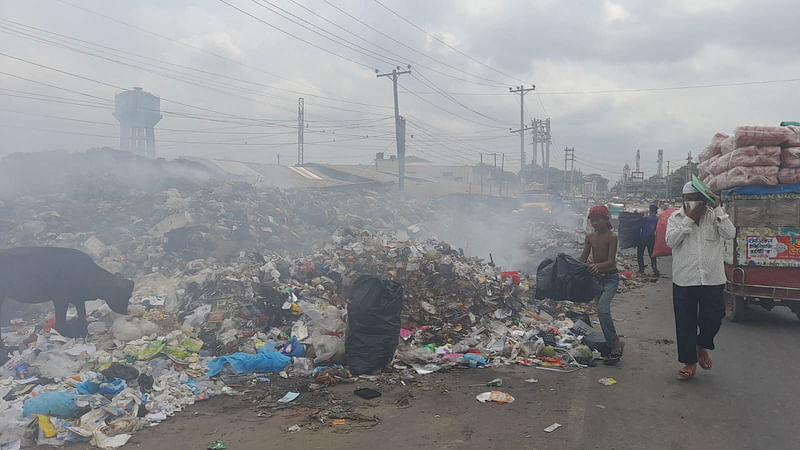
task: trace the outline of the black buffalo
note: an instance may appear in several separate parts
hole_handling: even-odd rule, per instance
[[[74,336],[86,334],[86,316],[85,301],[103,299],[113,311],[122,314],[127,314],[128,305],[134,286],[133,281],[116,274],[112,274],[94,263],[90,256],[76,249],[49,247],[19,247],[21,248],[0,249],[0,307],[5,299],[9,298],[18,302],[31,304],[52,301],[55,307],[56,329],[62,334]],[[67,328],[66,315],[69,304],[73,304],[76,308],[79,318],[79,329],[77,333]]]

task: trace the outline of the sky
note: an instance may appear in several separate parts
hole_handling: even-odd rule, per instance
[[[162,118],[156,127],[158,157],[201,157],[289,164],[297,163],[297,98],[304,97],[305,163],[370,164],[377,152],[395,153],[392,80],[375,75],[411,65],[411,74],[400,75],[398,85],[400,114],[407,119],[407,153],[440,163],[473,164],[495,152],[511,171],[520,167],[519,117],[519,95],[509,93],[509,86],[537,87],[525,96],[524,120],[551,118],[551,166],[563,167],[565,146],[575,148],[576,167],[615,180],[640,148],[646,177],[655,173],[658,148],[673,169],[684,163],[689,152],[697,156],[717,131],[730,132],[740,124],[770,124],[800,119],[800,63],[796,27],[800,13],[790,0],[745,1],[741,0],[606,1],[438,0],[198,0],[192,1],[0,0],[0,154],[55,150],[82,151],[91,147],[118,146],[119,126],[112,115],[114,94],[137,85],[161,98]],[[526,163],[531,163],[531,134],[526,134]]]

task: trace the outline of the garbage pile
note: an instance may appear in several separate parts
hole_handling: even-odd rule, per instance
[[[717,133],[708,147],[699,156],[700,163],[698,167],[701,180],[713,190],[723,190],[736,186],[759,185],[800,184],[800,126],[741,126],[736,128],[732,137],[722,133]]]
[[[583,337],[600,329],[591,318],[592,305],[534,299],[534,283],[522,272],[508,271],[437,239],[433,217],[446,213],[440,203],[403,199],[391,193],[357,187],[358,191],[263,190],[242,182],[209,178],[155,188],[101,189],[107,178],[82,183],[80,189],[42,192],[0,199],[0,245],[11,247],[28,245],[72,247],[88,252],[100,266],[134,279],[135,289],[126,316],[116,314],[102,301],[87,303],[88,337],[74,340],[56,333],[50,304],[19,315],[2,329],[3,354],[10,357],[0,368],[0,443],[54,444],[83,441],[102,448],[119,448],[139,429],[156,425],[190,404],[253,385],[268,386],[257,402],[270,408],[325,400],[321,394],[330,385],[378,370],[397,382],[450,368],[516,364],[562,370],[591,364],[602,355],[585,345]],[[580,251],[580,232],[540,222],[530,233],[530,247],[543,256],[564,248]],[[281,380],[291,384],[291,391],[275,394]],[[345,414],[340,411],[319,418],[320,422]]]
[[[378,357],[383,359],[372,369],[386,369],[402,378],[451,368],[509,364],[542,365],[566,369],[568,361],[588,365],[593,359],[592,350],[581,344],[581,337],[593,330],[589,316],[592,306],[533,300],[532,284],[517,272],[504,272],[434,239],[422,242],[398,241],[392,234],[347,228],[338,233],[317,251],[294,259],[276,255],[238,259],[228,267],[198,265],[176,283],[165,283],[160,274],[141,277],[126,316],[116,315],[101,301],[88,307],[88,339],[65,339],[45,323],[49,314],[38,321],[18,321],[3,332],[4,345],[17,349],[1,370],[3,442],[19,439],[40,443],[87,442],[106,449],[121,446],[138,429],[156,424],[188,405],[233,390],[237,376],[284,372],[291,377],[306,377],[306,393],[353,376],[342,363],[352,361],[354,344],[348,340],[347,310],[360,275],[371,275],[401,287],[403,300],[393,340],[401,339],[396,352],[360,352],[361,367]]]

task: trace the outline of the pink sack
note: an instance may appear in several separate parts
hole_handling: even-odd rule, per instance
[[[730,167],[730,163],[731,157],[733,153],[728,153],[722,155],[709,165],[708,170],[710,174],[715,175],[719,175],[724,173],[728,171]]]
[[[720,150],[722,155],[728,154],[735,150],[736,146],[734,136],[729,136],[731,137],[726,138],[721,142],[720,146]]]
[[[800,167],[800,147],[787,147],[782,150],[781,159],[781,167],[795,168]]]
[[[754,145],[759,146],[771,146],[780,145],[787,141],[790,137],[791,130],[786,127],[774,126],[754,126],[740,126],[736,128],[734,134],[735,146],[736,148]]]
[[[703,179],[707,177],[711,174],[709,170],[710,166],[721,156],[717,155],[707,160],[699,163],[697,167],[699,172],[699,178]]]
[[[757,166],[753,167],[736,167],[719,176],[718,186],[720,190],[736,186],[757,185],[777,185],[779,168],[776,166]]]
[[[800,146],[800,127],[794,126],[785,127],[789,130],[787,133],[787,139],[784,145],[789,146]]]
[[[800,168],[783,168],[779,170],[778,178],[781,184],[800,184]]]
[[[781,147],[777,146],[760,147],[752,146],[738,148],[731,153],[731,158],[729,164],[729,168],[738,167],[767,166],[779,166],[781,163]]]
[[[700,162],[704,162],[721,153],[721,144],[723,140],[729,137],[727,134],[720,133],[716,133],[712,139],[711,144],[702,152],[698,155],[698,159]]]

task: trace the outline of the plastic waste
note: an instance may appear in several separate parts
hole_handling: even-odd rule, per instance
[[[605,386],[611,386],[617,384],[617,380],[613,378],[609,377],[605,377],[600,379],[597,382]]]
[[[106,379],[111,380],[118,378],[128,381],[136,379],[139,375],[139,371],[134,367],[116,362],[114,362],[107,368],[101,371],[101,372]]]
[[[550,433],[556,430],[561,427],[562,427],[562,425],[558,423],[555,423],[549,426],[544,429],[545,432]]]
[[[301,357],[305,356],[305,347],[299,342],[297,337],[292,336],[290,340],[282,347],[280,352],[285,355],[293,357]]]
[[[499,391],[491,391],[489,392],[484,392],[476,396],[477,400],[482,403],[486,403],[487,401],[501,403],[510,403],[514,401],[514,397],[507,393]]]
[[[338,336],[326,335],[316,333],[312,335],[311,340],[312,346],[316,355],[314,361],[316,363],[341,361],[341,357],[345,354],[346,345],[345,344],[345,339]]]
[[[67,392],[45,392],[24,401],[23,408],[23,416],[30,417],[34,414],[40,414],[64,418],[69,418],[76,412],[77,408],[75,404],[75,395],[73,391]]]
[[[282,398],[278,400],[278,403],[289,403],[295,400],[300,394],[297,392],[287,392]]]
[[[126,383],[124,379],[117,378],[112,381],[100,384],[99,389],[100,393],[109,397],[112,397],[121,392],[126,388]]]
[[[213,377],[219,374],[225,364],[229,364],[236,374],[248,373],[271,372],[278,372],[284,369],[291,361],[291,357],[282,354],[274,350],[274,342],[270,340],[263,346],[259,347],[256,354],[252,354],[239,352],[224,356],[215,358],[208,362],[208,376]]]
[[[349,332],[347,337],[345,358],[347,366],[354,375],[373,373],[391,362],[398,344],[400,327],[400,315],[403,305],[403,288],[399,283],[370,276],[360,276],[351,289],[352,300],[348,307]]]

